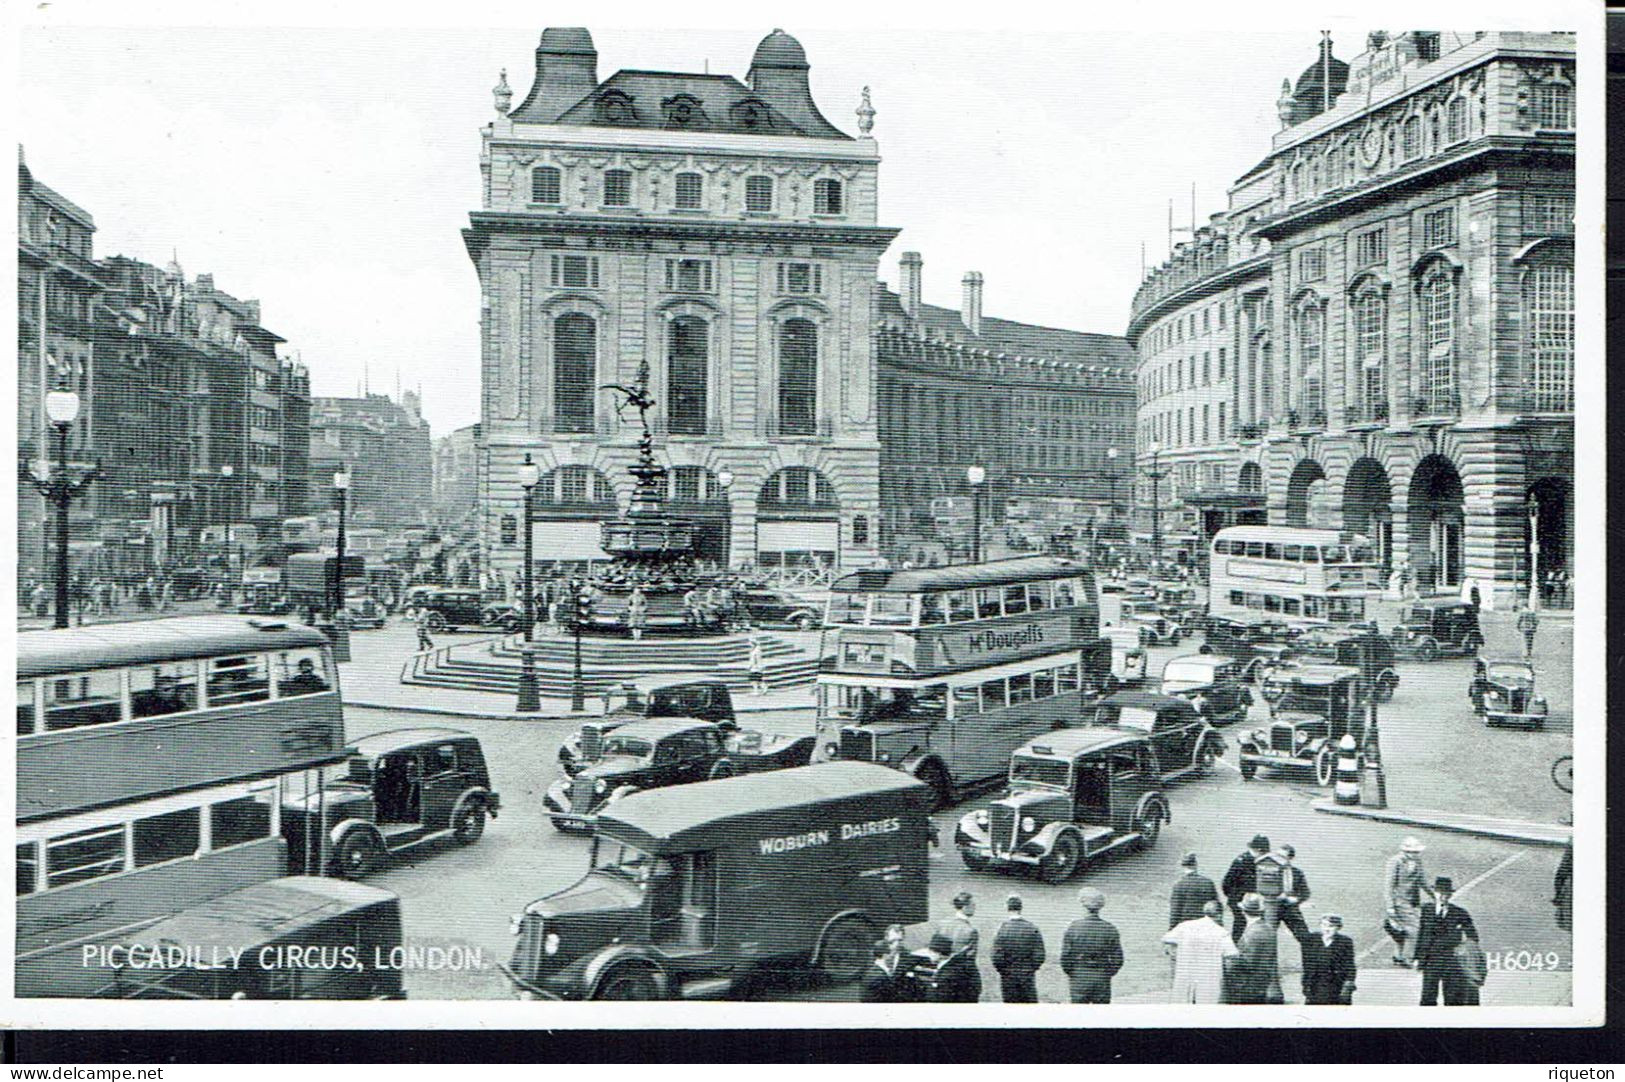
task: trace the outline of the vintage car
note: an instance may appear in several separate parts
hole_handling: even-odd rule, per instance
[[[1156,843],[1162,824],[1172,819],[1149,736],[1113,727],[1060,729],[1017,750],[1012,757],[1007,791],[988,807],[963,815],[955,830],[955,844],[966,867],[974,871],[1032,868],[1048,882],[1061,882],[1074,875],[1084,861],[1121,847],[1148,848]]]
[[[1122,729],[1143,734],[1148,738],[1161,780],[1167,782],[1187,774],[1209,774],[1225,749],[1223,739],[1189,699],[1138,691],[1123,691],[1112,694],[1085,709],[1084,724],[1089,727]]]
[[[1181,625],[1163,614],[1158,603],[1153,600],[1125,600],[1121,604],[1121,620],[1126,624],[1136,626],[1141,645],[1177,645],[1185,631]]]
[[[604,715],[584,724],[561,745],[558,754],[559,764],[566,774],[572,775],[602,754],[604,740],[609,733],[633,721],[660,718],[681,718],[714,722],[729,733],[737,728],[730,690],[722,681],[694,681],[655,688],[646,695],[634,684],[624,685],[619,693],[612,693],[610,708]]]
[[[272,587],[254,586],[247,589],[245,598],[235,607],[239,614],[254,615],[290,615],[293,611],[293,603],[279,586]]]
[[[1236,659],[1217,654],[1200,653],[1170,659],[1164,667],[1160,692],[1165,696],[1176,696],[1189,700],[1203,718],[1217,726],[1246,720],[1253,698],[1245,680],[1246,668]]]
[[[1400,623],[1390,633],[1396,651],[1402,656],[1426,662],[1447,654],[1472,656],[1484,645],[1477,610],[1469,603],[1449,598],[1434,598],[1415,602],[1408,607]]]
[[[1360,668],[1375,691],[1378,703],[1390,701],[1399,683],[1396,654],[1392,642],[1375,629],[1373,624],[1360,626],[1315,628],[1305,631],[1294,640],[1293,648],[1299,656]]]
[[[1268,727],[1255,729],[1239,739],[1239,768],[1243,780],[1252,781],[1261,766],[1283,771],[1311,769],[1318,784],[1329,787],[1334,780],[1338,745],[1344,734],[1353,734],[1357,744],[1363,744],[1368,706],[1362,690],[1366,686],[1361,671],[1351,666],[1305,663],[1278,670],[1266,678],[1263,689],[1272,716]]]
[[[1137,687],[1146,680],[1147,653],[1140,644],[1140,636],[1137,628],[1122,628],[1107,626],[1101,629],[1102,636],[1111,642],[1111,674],[1116,687]]]
[[[1245,622],[1222,618],[1209,618],[1204,624],[1204,640],[1198,652],[1222,654],[1233,658],[1244,665],[1244,678],[1255,683],[1263,675],[1296,656],[1296,630],[1278,621]]]
[[[734,594],[735,616],[757,626],[788,627],[803,631],[816,630],[822,623],[821,606],[804,601],[791,595],[760,587],[738,589]]]
[[[385,627],[387,614],[383,605],[370,596],[353,596],[345,598],[345,610],[348,615],[351,628],[356,630],[379,629]]]
[[[415,609],[428,609],[427,623],[430,630],[436,632],[468,627],[475,628],[496,627],[509,634],[519,631],[522,624],[522,615],[518,607],[505,602],[488,602],[478,589],[439,589],[425,592],[415,599]]]
[[[810,764],[815,735],[769,736],[756,731],[733,731],[719,724],[684,717],[631,721],[606,736],[599,756],[572,775],[561,776],[547,789],[543,804],[555,828],[563,832],[590,832],[597,813],[607,804],[637,791]]]
[[[449,728],[412,728],[377,733],[356,741],[347,748],[348,760],[330,771],[314,792],[287,787],[281,814],[282,833],[287,842],[291,874],[333,874],[354,880],[380,868],[390,853],[448,837],[463,845],[473,844],[484,834],[486,816],[497,817],[501,806],[498,794],[493,791],[479,740],[469,733]]]
[[[1469,694],[1475,713],[1482,717],[1486,725],[1519,725],[1531,728],[1543,728],[1549,712],[1547,701],[1537,695],[1534,670],[1529,663],[1514,659],[1481,659],[1476,662]]]

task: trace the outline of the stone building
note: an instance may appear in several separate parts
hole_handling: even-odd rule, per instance
[[[1283,123],[1265,159],[1232,187],[1229,207],[1208,234],[1185,246],[1136,293],[1128,333],[1141,358],[1140,462],[1146,466],[1154,439],[1182,470],[1188,459],[1200,483],[1239,493],[1263,491],[1270,523],[1332,525],[1371,536],[1388,562],[1407,564],[1424,590],[1450,592],[1469,576],[1481,584],[1486,604],[1505,608],[1529,590],[1532,563],[1541,582],[1566,575],[1573,549],[1573,383],[1574,35],[1562,33],[1412,31],[1370,34],[1365,51],[1346,65],[1331,56],[1331,42],[1278,103]],[[1190,338],[1190,320],[1222,304],[1229,384],[1200,389],[1228,403],[1225,437],[1214,420],[1204,435],[1189,373],[1167,375],[1218,344]]]
[[[889,557],[910,551],[909,543],[941,539],[942,515],[933,515],[933,504],[969,498],[968,467],[986,469],[984,500],[988,522],[1001,518],[1008,501],[1089,508],[1103,516],[1112,501],[1128,501],[1133,457],[1135,405],[1132,349],[1124,338],[1000,320],[984,314],[984,277],[976,271],[962,278],[963,304],[958,312],[921,301],[923,262],[918,252],[904,252],[900,294],[881,287],[877,333],[883,543]]]
[[[776,30],[761,41],[744,82],[727,75],[625,70],[600,80],[593,40],[584,28],[551,28],[542,34],[531,91],[515,108],[505,75],[494,91],[496,116],[482,131],[482,202],[463,234],[482,294],[481,529],[489,567],[510,579],[519,566],[522,493],[516,471],[527,452],[545,471],[535,499],[537,560],[567,562],[599,557],[599,522],[628,501],[638,424],[605,384],[631,385],[648,364],[658,457],[671,468],[671,509],[698,519],[702,556],[738,564],[864,566],[877,560],[879,495],[874,340],[876,261],[897,231],[876,225],[878,151],[865,98],[855,139],[827,121],[810,95],[806,53],[793,37]]]
[[[358,527],[376,526],[388,530],[428,524],[431,515],[433,490],[433,453],[429,424],[421,416],[418,395],[406,390],[398,402],[386,394],[366,393],[360,397],[314,397],[311,404],[311,432],[308,463],[309,489],[323,510],[333,503],[333,475],[343,467],[350,473],[351,485],[347,499],[348,521]]]
[[[448,527],[457,526],[470,518],[477,509],[478,447],[480,440],[480,425],[476,423],[456,430],[433,441],[433,504],[436,522]]]

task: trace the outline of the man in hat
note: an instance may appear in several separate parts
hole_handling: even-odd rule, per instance
[[[1124,959],[1118,929],[1099,915],[1105,903],[1105,896],[1096,889],[1086,888],[1078,895],[1086,914],[1072,923],[1065,932],[1060,964],[1070,981],[1070,998],[1073,1003],[1111,1003],[1111,980],[1123,965]]]
[[[1012,894],[1007,900],[1007,918],[997,931],[992,948],[991,962],[999,976],[1003,1003],[1037,1003],[1035,975],[1047,958],[1042,936],[1038,929],[1022,915],[1023,903],[1020,895]]]
[[[1233,915],[1231,934],[1234,941],[1239,944],[1247,924],[1247,918],[1240,904],[1247,894],[1254,892],[1257,886],[1257,861],[1270,853],[1271,845],[1267,836],[1260,834],[1254,837],[1246,850],[1234,859],[1222,881],[1222,890]]]
[[[1386,912],[1385,927],[1397,944],[1397,953],[1392,957],[1395,964],[1412,967],[1417,936],[1420,929],[1420,908],[1426,889],[1421,855],[1425,847],[1417,838],[1408,835],[1401,844],[1400,852],[1386,860],[1384,877]]]
[[[1326,914],[1321,919],[1319,936],[1302,941],[1303,961],[1302,983],[1306,1004],[1313,1005],[1351,1004],[1355,989],[1356,963],[1353,940],[1342,932],[1343,920],[1339,914]]]
[[[939,958],[938,975],[935,987],[935,1000],[942,1002],[978,1002],[981,994],[981,978],[977,962],[979,934],[971,920],[975,912],[974,896],[962,890],[952,901],[955,913],[939,925],[928,947]]]
[[[1172,1002],[1184,1004],[1217,1004],[1221,1002],[1226,959],[1237,957],[1240,951],[1224,929],[1222,904],[1215,898],[1204,903],[1201,915],[1177,924],[1163,938],[1163,943],[1174,951]]]
[[[1437,1005],[1441,989],[1444,1005],[1479,1005],[1478,984],[1465,972],[1456,951],[1466,938],[1478,943],[1478,935],[1469,912],[1452,902],[1453,883],[1450,877],[1440,876],[1434,882],[1433,899],[1421,907],[1419,932],[1416,942],[1416,957],[1422,972],[1421,1006]]]
[[[1263,899],[1256,893],[1250,892],[1242,899],[1240,910],[1248,923],[1238,945],[1239,952],[1226,983],[1225,1003],[1241,1005],[1258,1005],[1281,1002],[1278,968],[1276,927],[1265,921]]]
[[[1197,853],[1192,852],[1187,854],[1180,860],[1185,872],[1173,886],[1170,897],[1169,922],[1170,930],[1188,921],[1203,917],[1207,903],[1218,901],[1219,895],[1214,883],[1198,871]]]

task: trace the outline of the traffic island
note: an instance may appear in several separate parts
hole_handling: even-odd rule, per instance
[[[1328,799],[1312,801],[1313,810],[1324,813],[1386,823],[1407,825],[1491,838],[1561,848],[1572,841],[1572,827],[1566,826],[1434,810],[1407,810],[1340,804]]]

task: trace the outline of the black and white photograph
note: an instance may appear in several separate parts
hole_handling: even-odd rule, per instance
[[[7,1024],[502,1026],[1580,1026],[1603,1018],[1602,12],[1579,4],[1139,12],[901,16],[789,6],[632,15],[604,7],[130,9],[68,3],[11,9],[17,169],[14,824],[17,864]]]

